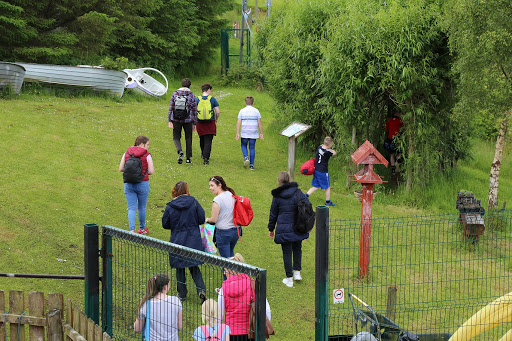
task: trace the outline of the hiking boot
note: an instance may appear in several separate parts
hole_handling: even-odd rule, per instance
[[[288,277],[290,278],[285,278],[281,281],[288,287],[293,287],[293,277]]]
[[[294,273],[293,277],[295,281],[301,281],[302,279],[300,272],[301,271],[294,271]]]
[[[325,206],[333,206],[331,207],[337,206],[330,200],[325,202]]]
[[[191,164],[191,159],[189,158],[187,158],[186,161],[187,164]]]
[[[254,165],[250,165],[250,170],[254,170]]]
[[[205,292],[200,292],[199,295],[199,297],[201,301],[201,306],[207,299]]]
[[[248,167],[250,162],[249,159],[250,158],[245,158],[244,160],[243,167],[246,168]]]
[[[182,151],[181,151],[177,154],[179,154],[178,160],[178,164],[182,164],[183,162],[183,155],[184,155]]]

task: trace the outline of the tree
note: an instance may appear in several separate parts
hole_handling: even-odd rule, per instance
[[[456,108],[460,112],[471,118],[479,111],[488,111],[497,113],[499,130],[493,163],[491,167],[488,207],[491,211],[498,206],[498,187],[502,153],[512,104],[512,56],[509,51],[512,40],[512,27],[509,22],[512,15],[512,2],[504,0],[475,1],[471,0],[450,0],[445,11],[446,15],[445,23],[448,30],[450,45],[455,57],[454,70],[458,75],[459,79],[458,94],[460,98]]]
[[[13,59],[12,55],[14,47],[25,42],[34,32],[27,28],[27,22],[22,18],[23,12],[23,8],[4,1],[0,1],[0,46],[2,47],[0,50],[0,60],[6,60]]]
[[[151,66],[169,72],[179,69],[193,72],[198,70],[198,64],[205,68],[212,61],[211,54],[220,41],[219,30],[226,25],[226,21],[220,18],[221,14],[231,9],[233,5],[232,0],[149,0],[145,1],[125,0],[12,0],[5,2],[0,0],[0,32],[7,32],[1,38],[3,58],[28,62],[64,64],[91,64],[98,63],[106,56],[113,58],[120,57],[126,58],[140,66]]]
[[[467,146],[463,120],[450,112],[453,105],[452,81],[450,75],[451,60],[447,43],[447,38],[438,22],[442,11],[435,0],[404,1],[396,0],[377,2],[370,0],[350,0],[302,2],[285,1],[273,10],[273,14],[257,35],[259,57],[264,66],[265,76],[276,98],[282,105],[287,119],[298,119],[313,126],[314,144],[322,134],[334,134],[339,142],[348,141],[356,133],[362,143],[366,137],[378,147],[383,139],[386,116],[391,107],[398,106],[402,112],[406,128],[400,142],[406,150],[407,189],[424,186],[434,175],[453,165]]]

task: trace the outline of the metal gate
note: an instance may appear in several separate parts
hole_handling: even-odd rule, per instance
[[[226,74],[231,64],[238,65],[240,58],[240,37],[242,30],[240,29],[224,28],[226,29],[221,29],[221,70],[222,74]],[[242,57],[243,64],[248,65],[250,64],[251,49],[250,30],[245,28],[243,32],[244,36],[243,38],[244,44],[242,51],[243,54]]]
[[[400,331],[407,330],[419,335],[421,340],[446,340],[475,313],[501,296],[512,292],[512,212],[502,210],[484,215],[485,229],[479,238],[467,238],[466,228],[458,213],[428,216],[396,217],[373,219],[371,227],[371,244],[370,261],[367,275],[361,279],[358,259],[360,249],[361,219],[329,221],[327,216],[325,230],[319,237],[322,227],[317,225],[317,261],[324,259],[327,267],[324,272],[317,268],[317,290],[326,291],[317,296],[317,340],[339,340],[349,341],[355,333],[355,318],[357,314],[349,299],[350,292],[369,305],[371,309],[361,304],[357,307],[371,315],[371,310],[376,311],[383,340],[396,340]],[[500,324],[489,317],[488,321],[482,324],[481,329],[486,331],[471,340],[499,340],[510,328],[510,323]],[[366,328],[358,328],[372,333],[371,323],[367,323]],[[322,220],[323,211],[318,211]],[[323,315],[327,319],[321,324]],[[374,335],[378,334],[373,326]]]

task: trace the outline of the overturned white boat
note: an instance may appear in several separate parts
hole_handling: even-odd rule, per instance
[[[128,75],[126,79],[125,87],[138,93],[151,95],[152,96],[159,97],[163,96],[167,93],[168,87],[168,81],[164,74],[158,70],[153,68],[141,68],[137,69],[123,69]],[[155,79],[149,75],[144,72],[147,71],[153,71],[161,75],[165,81],[165,86],[160,82]]]
[[[0,62],[0,89],[11,88],[14,94],[18,94],[19,93],[23,83],[25,75],[25,68],[19,64],[6,62]]]
[[[120,71],[105,69],[101,67],[83,66],[73,66],[27,63],[17,63],[25,68],[25,82],[37,82],[54,85],[86,88],[97,91],[104,91],[120,97],[123,95],[125,82],[127,75],[124,71]]]

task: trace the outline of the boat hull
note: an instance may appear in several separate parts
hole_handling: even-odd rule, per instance
[[[0,88],[12,88],[14,94],[18,94],[20,92],[24,79],[26,72],[24,67],[18,64],[5,62],[0,62]]]
[[[25,82],[37,82],[55,85],[75,87],[86,88],[97,91],[104,91],[119,97],[123,96],[125,81],[127,74],[123,71],[119,71],[87,66],[82,67],[44,64],[18,63],[26,69],[25,78]]]

